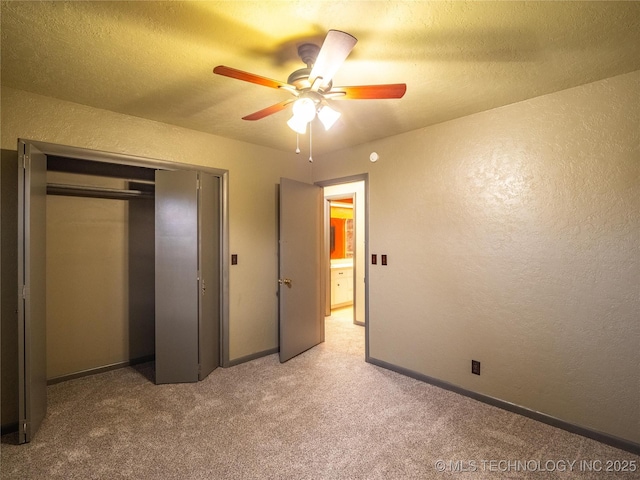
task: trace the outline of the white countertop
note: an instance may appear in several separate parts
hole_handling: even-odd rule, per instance
[[[344,268],[352,268],[353,266],[353,260],[351,259],[338,259],[334,260],[331,260],[331,269]]]

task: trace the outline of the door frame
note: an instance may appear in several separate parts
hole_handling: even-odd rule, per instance
[[[324,232],[323,239],[323,266],[326,275],[325,286],[325,299],[324,303],[325,311],[325,317],[331,314],[331,298],[332,291],[330,247],[331,242],[330,237],[331,202],[349,198],[353,201],[355,206],[356,196],[355,191],[351,193],[329,195],[323,195],[324,207],[323,212],[324,216],[323,223]],[[354,256],[352,269],[354,274],[352,279],[353,295],[353,309],[352,322],[363,327],[365,323],[356,321],[357,299],[356,291],[357,285],[356,274],[356,257]],[[358,238],[357,223],[354,221],[354,226],[356,238]],[[358,255],[357,241],[355,247],[355,254]],[[356,220],[356,213],[354,208],[353,214],[354,220]]]
[[[210,173],[220,178],[220,227],[221,231],[220,246],[220,336],[221,340],[220,349],[220,364],[224,367],[229,367],[229,235],[229,174],[228,170],[192,164],[175,162],[119,153],[102,151],[20,138],[17,141],[33,145],[44,154],[65,157],[80,160],[167,170],[192,170]]]
[[[363,181],[364,187],[364,276],[364,311],[365,319],[364,323],[365,333],[365,361],[369,362],[369,300],[369,260],[370,256],[369,249],[369,177],[368,173],[363,173],[350,176],[324,180],[315,182],[316,186],[325,187]],[[323,258],[328,250],[327,246],[323,244]],[[328,231],[323,236],[325,242],[328,242]],[[325,292],[325,295],[330,295],[330,292]],[[327,257],[326,261],[328,264],[329,260]]]

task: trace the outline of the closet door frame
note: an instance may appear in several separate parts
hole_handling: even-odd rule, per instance
[[[52,155],[80,160],[165,170],[186,170],[203,172],[219,177],[220,181],[220,281],[220,365],[227,368],[230,364],[229,355],[229,219],[228,213],[229,209],[229,174],[228,170],[162,160],[125,154],[95,150],[26,139],[18,139],[18,143],[30,144],[45,155]]]

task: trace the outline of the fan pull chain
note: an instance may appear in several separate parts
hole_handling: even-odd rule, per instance
[[[299,142],[299,135],[296,131],[296,148],[295,153],[298,154],[300,153]]]
[[[312,122],[309,122],[309,162],[311,163],[313,162],[312,153]]]

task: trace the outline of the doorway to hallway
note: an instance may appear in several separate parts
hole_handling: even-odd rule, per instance
[[[358,180],[324,186],[325,212],[325,269],[328,273],[325,285],[325,316],[331,315],[331,309],[348,306],[352,306],[354,324],[366,325],[365,269],[366,265],[366,213],[365,180]]]
[[[336,339],[335,333],[343,331],[347,326],[353,331],[351,336],[362,339],[360,349],[349,345],[348,350],[355,352],[359,350],[361,359],[364,352],[365,361],[368,357],[368,286],[367,282],[368,272],[368,231],[367,174],[316,183],[323,188],[324,202],[324,220],[325,229],[323,251],[324,249],[325,309],[325,340],[343,342]],[[338,206],[333,216],[336,218],[332,221],[332,205]]]

